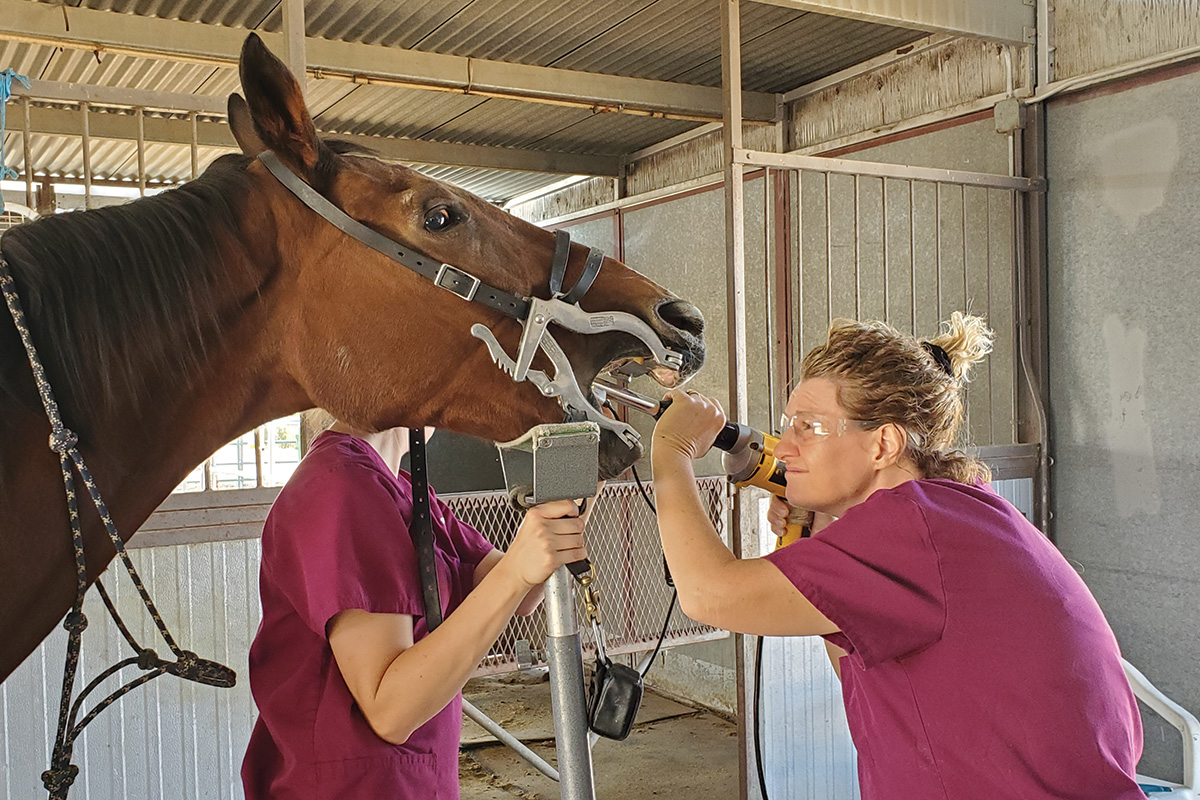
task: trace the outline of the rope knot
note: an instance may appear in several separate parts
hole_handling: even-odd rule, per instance
[[[51,450],[62,455],[66,455],[78,445],[78,436],[71,430],[65,427],[58,427],[53,430],[49,440],[49,446]]]
[[[64,766],[54,767],[43,772],[41,777],[45,788],[50,794],[52,798],[65,798],[68,790],[79,773],[78,767],[69,763]]]
[[[161,665],[161,661],[155,651],[149,648],[143,648],[138,655],[137,666],[143,670],[151,670]]]
[[[71,611],[65,617],[63,623],[63,628],[69,632],[74,633],[81,633],[88,627],[88,619],[82,611]]]
[[[229,688],[236,685],[236,672],[228,667],[210,660],[202,658],[190,651],[182,651],[176,662],[165,664],[168,672],[182,679],[220,688]]]

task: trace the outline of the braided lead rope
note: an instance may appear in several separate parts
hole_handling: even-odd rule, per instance
[[[60,411],[33,342],[8,264],[0,253],[0,288],[23,344],[51,430],[49,446],[59,457],[69,514],[76,571],[76,595],[72,608],[63,621],[68,637],[59,719],[50,768],[41,776],[51,800],[64,800],[80,770],[70,762],[75,739],[96,716],[127,692],[167,672],[184,679],[225,688],[235,685],[236,677],[234,670],[181,649],[169,632],[130,558],[109,511],[78,449],[78,436],[63,424]],[[140,647],[127,629],[102,585],[96,581],[104,603],[123,636],[139,656],[124,660],[106,670],[85,687],[73,705],[71,700],[79,660],[82,633],[88,623],[82,608],[87,588],[86,560],[72,465],[79,473],[113,544],[160,634],[178,660],[165,662],[152,650]],[[85,698],[108,677],[133,664],[147,672],[116,690],[96,706],[77,725],[75,720]]]

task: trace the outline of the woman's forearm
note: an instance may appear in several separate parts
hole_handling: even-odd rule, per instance
[[[711,588],[719,570],[737,558],[720,539],[709,518],[696,486],[692,460],[688,456],[668,450],[655,450],[653,457],[655,498],[657,502],[659,528],[665,555],[680,594],[681,607],[691,616],[706,600],[707,591]]]
[[[453,613],[436,629],[411,647],[398,654],[385,671],[375,694],[370,712],[364,710],[373,727],[381,737],[394,743],[401,743],[439,712],[459,693],[469,677],[490,649],[517,609],[533,592],[505,570],[502,562],[491,570]]]

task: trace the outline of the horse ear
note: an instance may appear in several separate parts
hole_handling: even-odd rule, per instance
[[[244,42],[240,58],[239,72],[253,126],[259,143],[302,170],[304,174],[310,174],[319,159],[321,147],[298,82],[283,62],[270,52],[257,34],[251,33]],[[238,141],[245,147],[239,136]]]
[[[256,130],[254,124],[249,107],[245,99],[236,93],[231,93],[228,99],[227,105],[229,126],[239,146],[245,155],[254,157],[268,149]]]

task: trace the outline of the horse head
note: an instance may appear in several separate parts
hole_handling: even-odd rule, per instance
[[[304,205],[257,160],[248,168],[260,182],[284,257],[272,289],[286,309],[280,344],[286,370],[312,403],[367,431],[397,426],[433,425],[498,441],[516,438],[534,425],[564,420],[563,408],[528,382],[518,383],[495,366],[485,344],[471,334],[472,325],[486,325],[505,352],[516,354],[522,324],[496,309],[470,301],[345,234]],[[517,298],[550,298],[550,273],[556,245],[555,234],[521,220],[463,190],[432,179],[345,142],[318,138],[298,82],[253,33],[243,47],[240,68],[245,98],[230,97],[230,125],[243,152],[254,157],[270,150],[287,169],[351,218],[437,264],[443,264]],[[651,371],[661,384],[671,386],[689,378],[704,362],[703,319],[697,308],[615,259],[605,258],[592,286],[579,304],[586,311],[628,312],[643,321],[683,362]],[[585,335],[553,327],[551,331],[569,360],[579,387],[587,393],[594,378],[615,363],[652,355],[644,342],[624,331]],[[610,478],[638,459],[640,452],[606,429],[601,442],[601,475]],[[570,246],[564,285],[569,287],[584,272],[589,249],[576,244]],[[549,366],[543,354],[532,365],[545,371]]]

